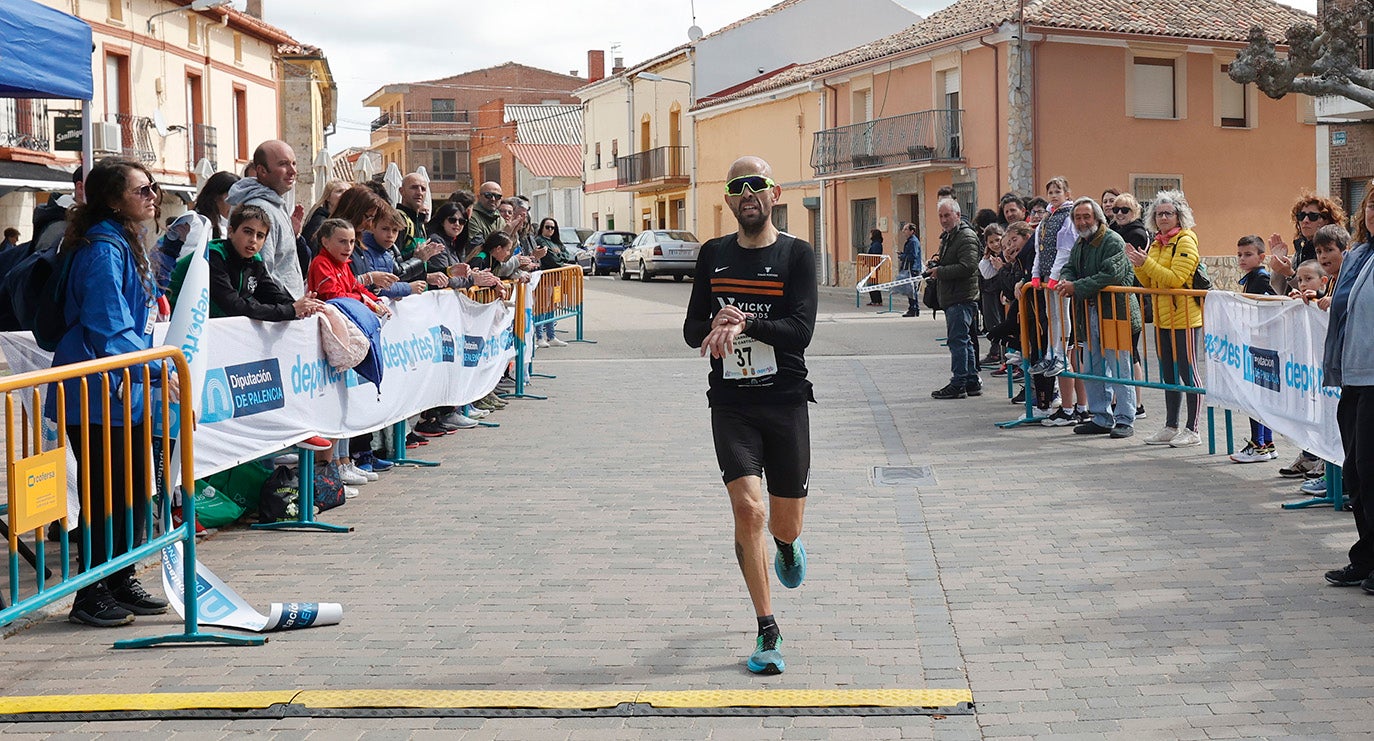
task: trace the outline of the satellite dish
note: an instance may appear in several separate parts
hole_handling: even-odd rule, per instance
[[[704,35],[703,31],[698,25],[692,25],[688,30],[688,37],[691,42],[699,41]]]
[[[155,110],[152,116],[153,126],[159,136],[165,138],[170,134],[165,119],[160,110]]]

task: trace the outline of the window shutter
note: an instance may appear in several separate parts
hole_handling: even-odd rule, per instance
[[[1174,87],[1174,60],[1136,58],[1134,62],[1134,115],[1138,117],[1153,118],[1176,118]]]
[[[1246,114],[1245,87],[1229,78],[1228,71],[1229,65],[1222,65],[1217,91],[1221,124],[1225,126],[1243,127],[1247,125]]]
[[[946,95],[960,92],[960,71],[957,67],[943,72],[944,78],[944,92]]]

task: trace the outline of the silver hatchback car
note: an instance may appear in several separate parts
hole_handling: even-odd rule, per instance
[[[620,276],[622,280],[629,280],[632,274],[636,274],[641,281],[647,281],[657,275],[672,275],[676,281],[682,281],[684,277],[694,274],[700,245],[696,237],[691,232],[676,230],[647,230],[636,237],[633,243],[621,253]]]

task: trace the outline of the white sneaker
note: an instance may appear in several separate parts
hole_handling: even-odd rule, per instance
[[[365,470],[360,468],[351,459],[345,464],[351,472],[362,476],[367,479],[368,482],[376,481],[379,479],[379,475],[374,472]]]
[[[568,346],[568,343],[556,337],[554,337],[547,340],[546,346],[557,347],[564,347]]]
[[[299,454],[292,452],[294,453],[286,453],[275,457],[271,460],[274,466],[286,465],[287,466],[294,466],[298,464],[299,460]]]
[[[474,419],[482,419],[488,416],[490,412],[486,410],[480,409],[472,405],[468,405],[462,410],[462,414],[467,417]]]
[[[356,497],[360,494],[360,490],[351,486],[346,485],[342,488],[346,499],[351,499]]]
[[[346,485],[355,486],[362,485],[368,483],[368,479],[364,476],[362,472],[356,469],[350,464],[340,464],[339,469],[341,482]]]
[[[536,341],[535,346],[538,348],[546,348],[550,347],[550,341],[541,338]]]
[[[1169,443],[1170,446],[1176,448],[1196,446],[1201,444],[1202,440],[1199,433],[1185,428],[1178,433]]]
[[[1271,445],[1260,445],[1247,439],[1246,444],[1242,450],[1229,456],[1230,460],[1237,463],[1249,463],[1264,462],[1272,460],[1277,456]]]
[[[1168,427],[1166,426],[1152,436],[1145,438],[1144,442],[1148,445],[1169,445],[1179,433],[1178,429],[1174,427]]]

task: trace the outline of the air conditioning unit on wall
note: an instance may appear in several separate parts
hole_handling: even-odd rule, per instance
[[[93,128],[92,134],[93,150],[99,153],[119,153],[123,151],[121,126],[117,123],[96,122],[92,124]]]

